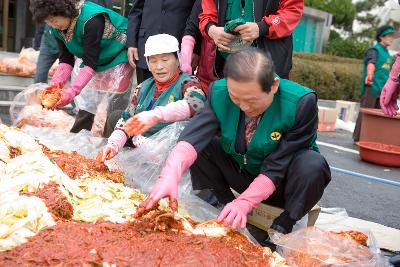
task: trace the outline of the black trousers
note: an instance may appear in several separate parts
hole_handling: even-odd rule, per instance
[[[78,133],[83,129],[90,131],[92,127],[94,120],[95,115],[91,113],[84,110],[79,110],[77,115],[76,116],[74,123],[70,131],[70,132],[74,133]]]
[[[380,109],[380,99],[379,97],[375,97],[372,95],[371,88],[370,86],[365,86],[364,93],[361,97],[360,102],[360,108],[373,108]],[[362,121],[362,116],[363,116],[361,112],[359,112],[353,134],[353,138],[354,142],[355,142],[359,141],[361,129]]]
[[[147,69],[143,69],[138,67],[136,69],[137,81],[138,86],[140,84],[147,79],[151,77],[152,77],[152,76],[151,72]]]
[[[112,131],[107,130],[107,123],[110,116],[114,116],[112,118],[115,122],[113,126],[114,127],[118,120],[121,114],[128,106],[130,99],[131,90],[130,87],[127,91],[122,94],[116,94],[110,99],[108,108],[107,109],[107,117],[106,124],[104,128],[103,136],[108,138]],[[77,133],[84,129],[90,131],[92,128],[95,117],[95,114],[89,112],[84,110],[79,110],[76,116],[74,124],[70,131],[73,133]]]
[[[330,169],[324,157],[315,151],[309,150],[301,150],[295,154],[289,166],[285,177],[281,185],[277,187],[276,191],[264,202],[270,205],[282,208],[287,211],[292,219],[297,221],[307,214],[321,198],[325,188],[329,183],[331,178]],[[223,151],[219,139],[215,138],[199,155],[191,169],[192,184],[194,190],[209,189],[213,192],[221,203],[225,204],[235,199],[230,187],[237,192],[241,193],[246,190],[255,177],[244,170],[241,170],[237,162],[229,155]]]

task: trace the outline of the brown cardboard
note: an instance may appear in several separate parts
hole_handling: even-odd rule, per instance
[[[338,117],[338,110],[335,108],[322,107],[318,107],[318,131],[335,131],[335,128],[336,120]]]

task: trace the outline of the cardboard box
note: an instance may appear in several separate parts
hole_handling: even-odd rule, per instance
[[[322,107],[318,107],[318,131],[323,131],[321,132],[330,131],[335,131],[335,128],[336,120],[338,117],[338,110],[335,108]]]
[[[338,110],[339,116],[338,114],[339,119],[340,119],[346,122],[350,121],[355,122],[357,118],[358,114],[359,105],[357,102],[353,102],[347,101],[337,100],[336,103],[336,109]]]
[[[274,219],[278,217],[284,210],[280,208],[272,206],[262,203],[260,203],[257,207],[252,210],[247,217],[248,223],[249,223],[265,231],[270,227]],[[318,205],[315,205],[308,214],[307,226],[313,226],[317,220],[321,209]],[[236,198],[239,194],[232,190]]]

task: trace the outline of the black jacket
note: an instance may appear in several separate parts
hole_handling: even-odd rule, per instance
[[[129,22],[127,36],[127,47],[137,47],[139,54],[139,60],[137,64],[140,68],[147,69],[146,61],[144,58],[144,51],[145,43],[148,37],[157,34],[165,33],[175,36],[180,43],[185,29],[187,19],[191,12],[195,0],[133,0],[133,5],[128,17]]]

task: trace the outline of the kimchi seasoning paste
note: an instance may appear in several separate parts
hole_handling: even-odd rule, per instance
[[[53,151],[45,149],[46,156],[53,160],[63,171],[66,174],[72,179],[77,179],[83,176],[87,175],[93,177],[102,177],[110,180],[116,182],[121,183],[124,181],[123,174],[119,172],[110,171],[107,166],[103,164],[101,166],[96,160],[88,159],[74,151],[75,152],[68,153],[61,151]]]
[[[31,196],[35,196],[44,200],[46,206],[55,219],[71,219],[73,216],[73,208],[66,197],[58,188],[58,184],[55,182],[51,182],[47,184],[42,188],[38,189],[35,193],[25,193],[25,195]]]
[[[0,253],[0,266],[23,266],[27,265],[38,266],[88,266],[100,266],[104,263],[115,264],[119,266],[269,266],[267,257],[263,257],[262,247],[253,245],[245,238],[238,234],[231,234],[222,238],[216,238],[188,235],[180,231],[154,231],[152,223],[138,221],[134,223],[117,224],[109,222],[86,223],[74,221],[59,220],[55,226],[43,230],[37,235],[29,239],[29,241],[9,251]]]

